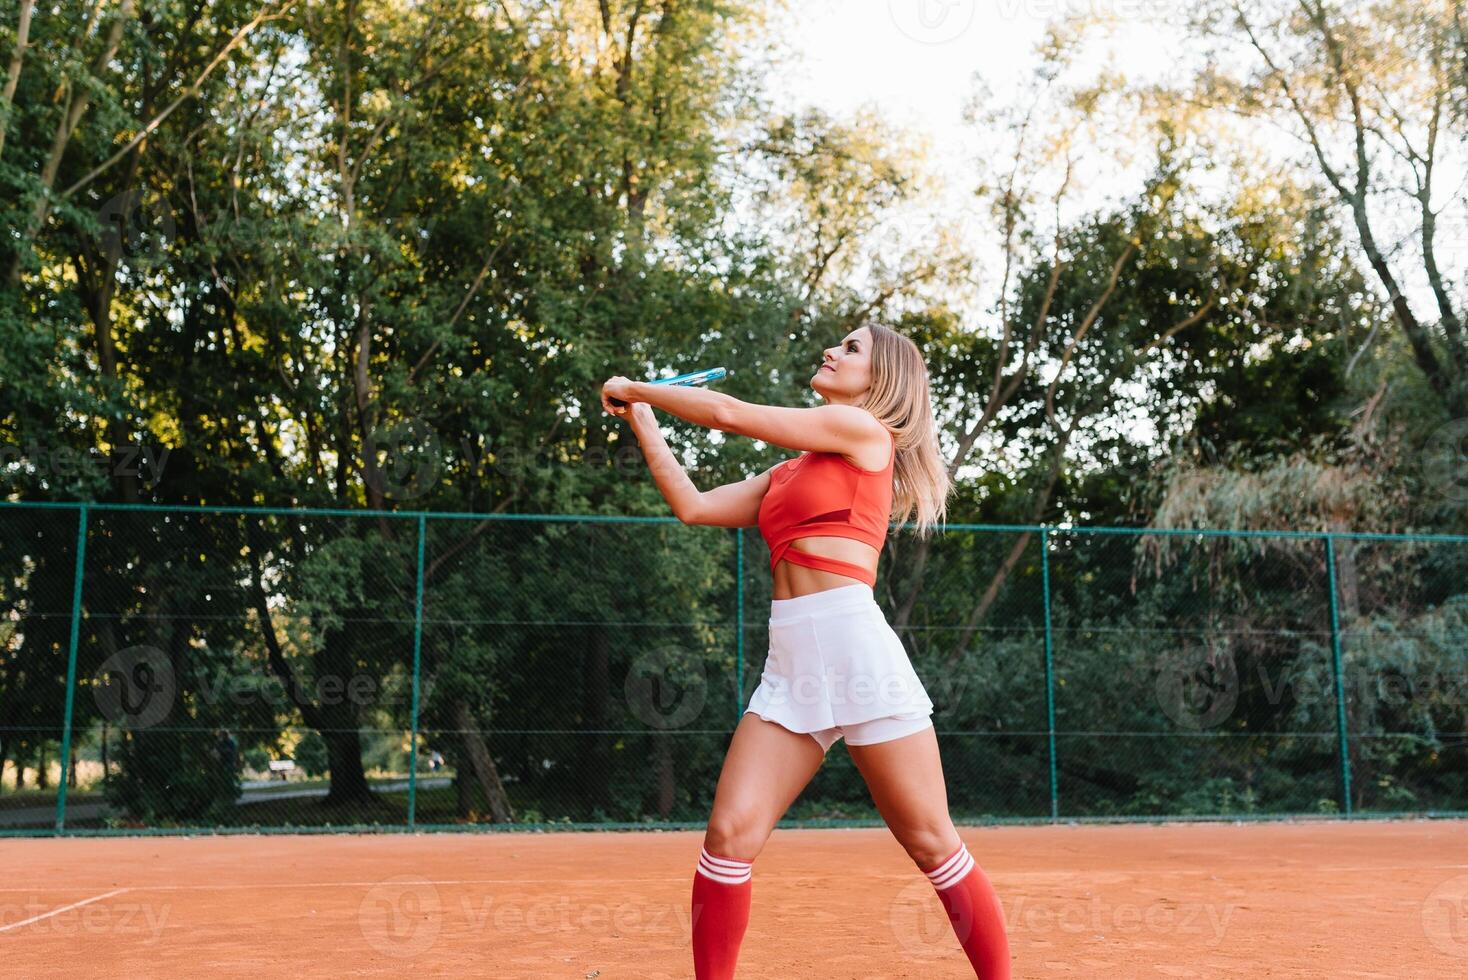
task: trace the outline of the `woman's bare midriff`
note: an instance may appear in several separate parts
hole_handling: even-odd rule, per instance
[[[795,564],[783,558],[773,569],[773,599],[788,599],[857,583],[864,584],[862,580],[838,573]],[[790,545],[791,549],[853,563],[874,570],[880,553],[871,546],[853,539],[831,536],[811,536],[794,540]]]

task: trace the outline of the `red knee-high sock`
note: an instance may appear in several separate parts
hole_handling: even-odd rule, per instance
[[[935,888],[958,938],[979,980],[1011,980],[1010,956],[1000,902],[987,877],[962,842],[955,852],[933,868],[922,869]]]
[[[748,924],[752,891],[752,862],[714,855],[702,848],[692,888],[692,948],[696,980],[729,980],[733,979],[740,946]]]

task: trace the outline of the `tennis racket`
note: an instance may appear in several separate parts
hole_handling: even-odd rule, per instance
[[[650,384],[703,385],[725,378],[727,372],[724,367],[716,367],[663,379],[653,380]],[[628,404],[623,400],[609,396],[608,401],[612,404],[620,407]]]

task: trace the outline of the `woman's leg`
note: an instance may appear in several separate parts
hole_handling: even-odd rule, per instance
[[[931,726],[910,735],[868,745],[848,744],[848,751],[866,783],[876,807],[894,836],[933,884],[979,980],[1009,980],[1011,975],[1008,943],[999,900],[982,869],[973,861],[949,817],[946,789],[936,735]]]
[[[739,950],[748,922],[752,890],[751,866],[780,818],[814,775],[824,758],[824,751],[811,735],[797,733],[747,712],[736,727],[719,779],[692,890],[692,947],[696,980],[728,980],[733,977]]]

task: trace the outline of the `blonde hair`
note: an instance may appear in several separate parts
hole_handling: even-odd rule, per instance
[[[946,501],[952,485],[948,470],[938,448],[927,367],[919,348],[911,339],[879,323],[865,323],[871,334],[871,384],[861,405],[895,433],[896,448],[894,467],[893,523],[901,524],[915,513],[914,524],[921,537],[946,520]]]

